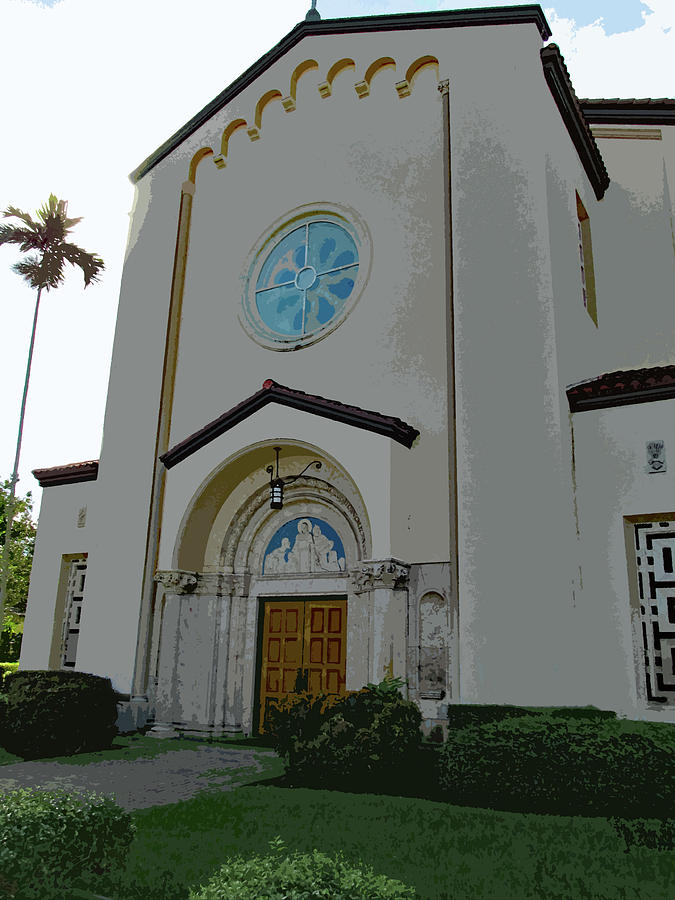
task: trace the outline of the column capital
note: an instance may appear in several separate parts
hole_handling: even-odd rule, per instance
[[[439,93],[443,96],[449,95],[449,80],[445,79],[440,81],[437,86]]]
[[[359,566],[351,570],[350,575],[352,587],[356,594],[375,589],[403,590],[407,589],[410,569],[410,565],[395,559],[391,558],[383,560],[370,560],[362,561]]]
[[[198,580],[198,573],[184,570],[158,570],[155,574],[153,580],[163,585],[166,590],[173,593],[180,594],[192,593],[196,588]]]

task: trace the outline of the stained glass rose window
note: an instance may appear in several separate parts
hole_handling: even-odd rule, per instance
[[[291,348],[317,339],[341,321],[360,289],[359,273],[361,265],[359,257],[358,235],[345,224],[314,214],[301,224],[296,220],[259,251],[249,274],[245,299],[248,324],[253,326],[257,336],[280,349]]]

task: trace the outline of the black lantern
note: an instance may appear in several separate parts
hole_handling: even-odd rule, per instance
[[[283,488],[285,484],[291,483],[304,476],[307,471],[311,466],[315,466],[318,470],[322,467],[322,463],[317,460],[310,462],[300,474],[292,476],[279,477],[279,454],[282,447],[272,447],[276,455],[276,475],[273,477],[275,470],[274,464],[266,467],[266,472],[270,473],[270,509],[281,509],[283,506]]]

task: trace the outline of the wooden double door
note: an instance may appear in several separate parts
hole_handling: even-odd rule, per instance
[[[271,701],[295,692],[297,683],[313,693],[341,694],[345,692],[347,598],[330,596],[307,599],[293,599],[265,600],[262,632],[259,707],[259,730],[263,733],[266,713]]]

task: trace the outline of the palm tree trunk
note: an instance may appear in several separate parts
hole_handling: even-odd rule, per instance
[[[38,288],[27,363],[20,414],[19,426],[13,471],[10,480],[10,490],[5,511],[6,526],[0,577],[0,631],[4,620],[4,606],[7,596],[7,588],[9,572],[11,533],[14,515],[14,505],[16,485],[19,479],[18,473],[23,431],[27,395],[30,377],[38,316],[42,287]]]

